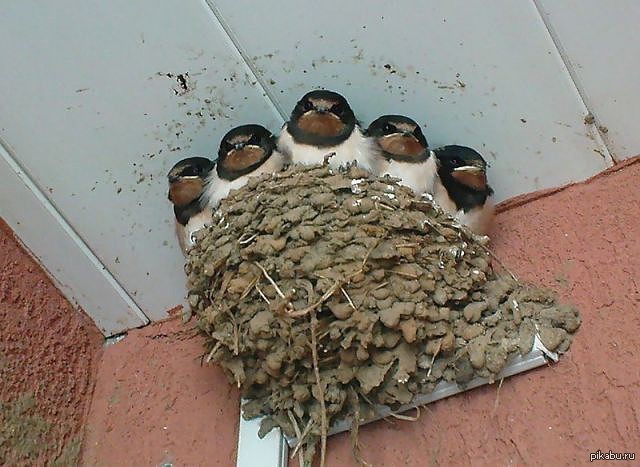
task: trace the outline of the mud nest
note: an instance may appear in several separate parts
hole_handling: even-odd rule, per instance
[[[327,430],[336,420],[350,419],[357,437],[357,422],[374,416],[377,403],[394,407],[409,403],[415,395],[430,393],[441,380],[463,385],[477,376],[495,379],[512,355],[530,353],[536,331],[547,349],[564,353],[581,321],[575,308],[557,303],[550,292],[519,283],[507,274],[494,272],[485,238],[479,238],[440,211],[429,199],[415,197],[412,191],[389,178],[373,178],[355,166],[343,172],[319,167],[294,167],[273,177],[255,179],[222,202],[213,226],[199,233],[196,247],[190,251],[185,269],[188,275],[189,301],[201,332],[207,337],[205,358],[218,364],[241,390],[245,419],[263,415],[261,434],[279,425],[287,436],[300,438],[306,463],[311,460],[319,442],[324,463]],[[353,451],[359,456],[356,437]]]

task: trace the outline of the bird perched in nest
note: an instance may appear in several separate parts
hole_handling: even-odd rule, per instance
[[[384,115],[372,122],[366,131],[366,135],[374,140],[379,148],[378,156],[380,160],[379,171],[380,176],[387,174],[402,180],[402,184],[406,185],[419,195],[423,193],[432,193],[437,169],[434,152],[429,150],[427,141],[418,124],[413,120],[407,117],[399,115]]]
[[[340,94],[326,90],[314,90],[304,95],[297,103],[291,114],[290,119],[283,127],[277,143],[278,149],[294,163],[307,165],[322,164],[328,157],[330,166],[335,168],[348,165],[356,161],[358,166],[376,174],[377,162],[375,145],[363,135],[353,112],[346,99]]]
[[[238,189],[245,185],[249,177],[278,172],[284,167],[286,161],[283,155],[276,150],[275,136],[264,127],[254,124],[249,124],[236,127],[228,132],[223,138],[220,144],[215,170],[212,170],[207,178],[203,199],[204,203],[214,209],[218,206],[220,200],[226,197],[231,190]]]
[[[205,180],[215,165],[211,160],[201,157],[192,157],[180,161],[173,166],[168,174],[169,187],[168,198],[173,204],[174,208],[176,232],[181,249],[185,254],[194,243],[194,233],[212,222],[212,213],[210,207],[201,205],[201,196],[204,190]]]
[[[478,152],[468,147],[453,145],[448,145],[434,150],[438,168],[434,188],[433,197],[443,210],[477,234],[484,235],[489,234],[494,215],[494,210],[491,198],[493,192],[492,188],[488,185],[486,171],[487,163]]]

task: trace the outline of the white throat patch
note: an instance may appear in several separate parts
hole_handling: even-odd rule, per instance
[[[430,151],[431,154],[428,159],[420,163],[414,163],[391,160],[387,162],[381,172],[382,175],[388,174],[393,177],[401,179],[403,185],[407,186],[413,190],[415,194],[420,195],[424,193],[433,194],[434,183],[437,172],[437,168],[434,151]]]
[[[245,185],[250,177],[256,177],[265,174],[271,174],[281,171],[285,164],[285,160],[282,154],[277,151],[273,151],[272,155],[260,166],[250,173],[242,176],[232,181],[226,180],[219,177],[216,170],[212,170],[207,178],[204,192],[202,198],[207,205],[215,209],[223,198],[227,197],[230,191],[239,189]]]
[[[377,158],[378,150],[375,143],[370,139],[364,136],[357,124],[347,140],[335,146],[325,147],[319,147],[295,142],[285,124],[278,138],[277,144],[279,151],[289,157],[292,163],[308,165],[322,164],[326,155],[336,153],[329,160],[329,166],[337,168],[356,161],[359,167],[376,174],[378,167]]]

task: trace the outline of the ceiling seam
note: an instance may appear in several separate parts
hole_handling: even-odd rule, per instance
[[[25,185],[29,191],[31,191],[44,208],[56,221],[92,264],[97,268],[99,272],[111,286],[115,289],[117,293],[141,321],[145,325],[151,321],[116,278],[108,269],[73,227],[45,194],[33,179],[29,173],[20,163],[15,153],[9,144],[0,136],[0,157],[2,157]],[[58,282],[54,274],[49,271],[38,259],[38,263],[45,269],[54,282]],[[91,316],[90,310],[83,310],[90,316]],[[75,297],[69,300],[76,302]]]
[[[266,97],[275,113],[279,115],[283,122],[288,120],[289,115],[282,107],[273,93],[268,86],[255,65],[240,42],[238,38],[224,18],[221,12],[215,5],[213,0],[204,0],[205,5],[210,9],[218,23],[249,70],[257,83],[260,87],[264,96]]]
[[[593,110],[589,99],[585,90],[581,84],[576,72],[560,40],[559,36],[553,27],[541,4],[541,0],[532,0],[535,8],[559,56],[584,107],[594,119],[593,124],[597,135],[596,139],[599,144],[604,147],[613,165],[617,164],[620,162],[613,150],[613,148],[606,135],[601,129],[604,127]]]

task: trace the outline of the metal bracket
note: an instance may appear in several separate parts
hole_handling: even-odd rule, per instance
[[[269,467],[286,467],[288,463],[288,450],[285,438],[279,428],[274,429],[261,439],[258,436],[260,425],[262,419],[258,418],[250,420],[245,420],[240,409],[240,417],[236,467],[252,467],[256,466]],[[242,401],[241,405],[246,402]]]

